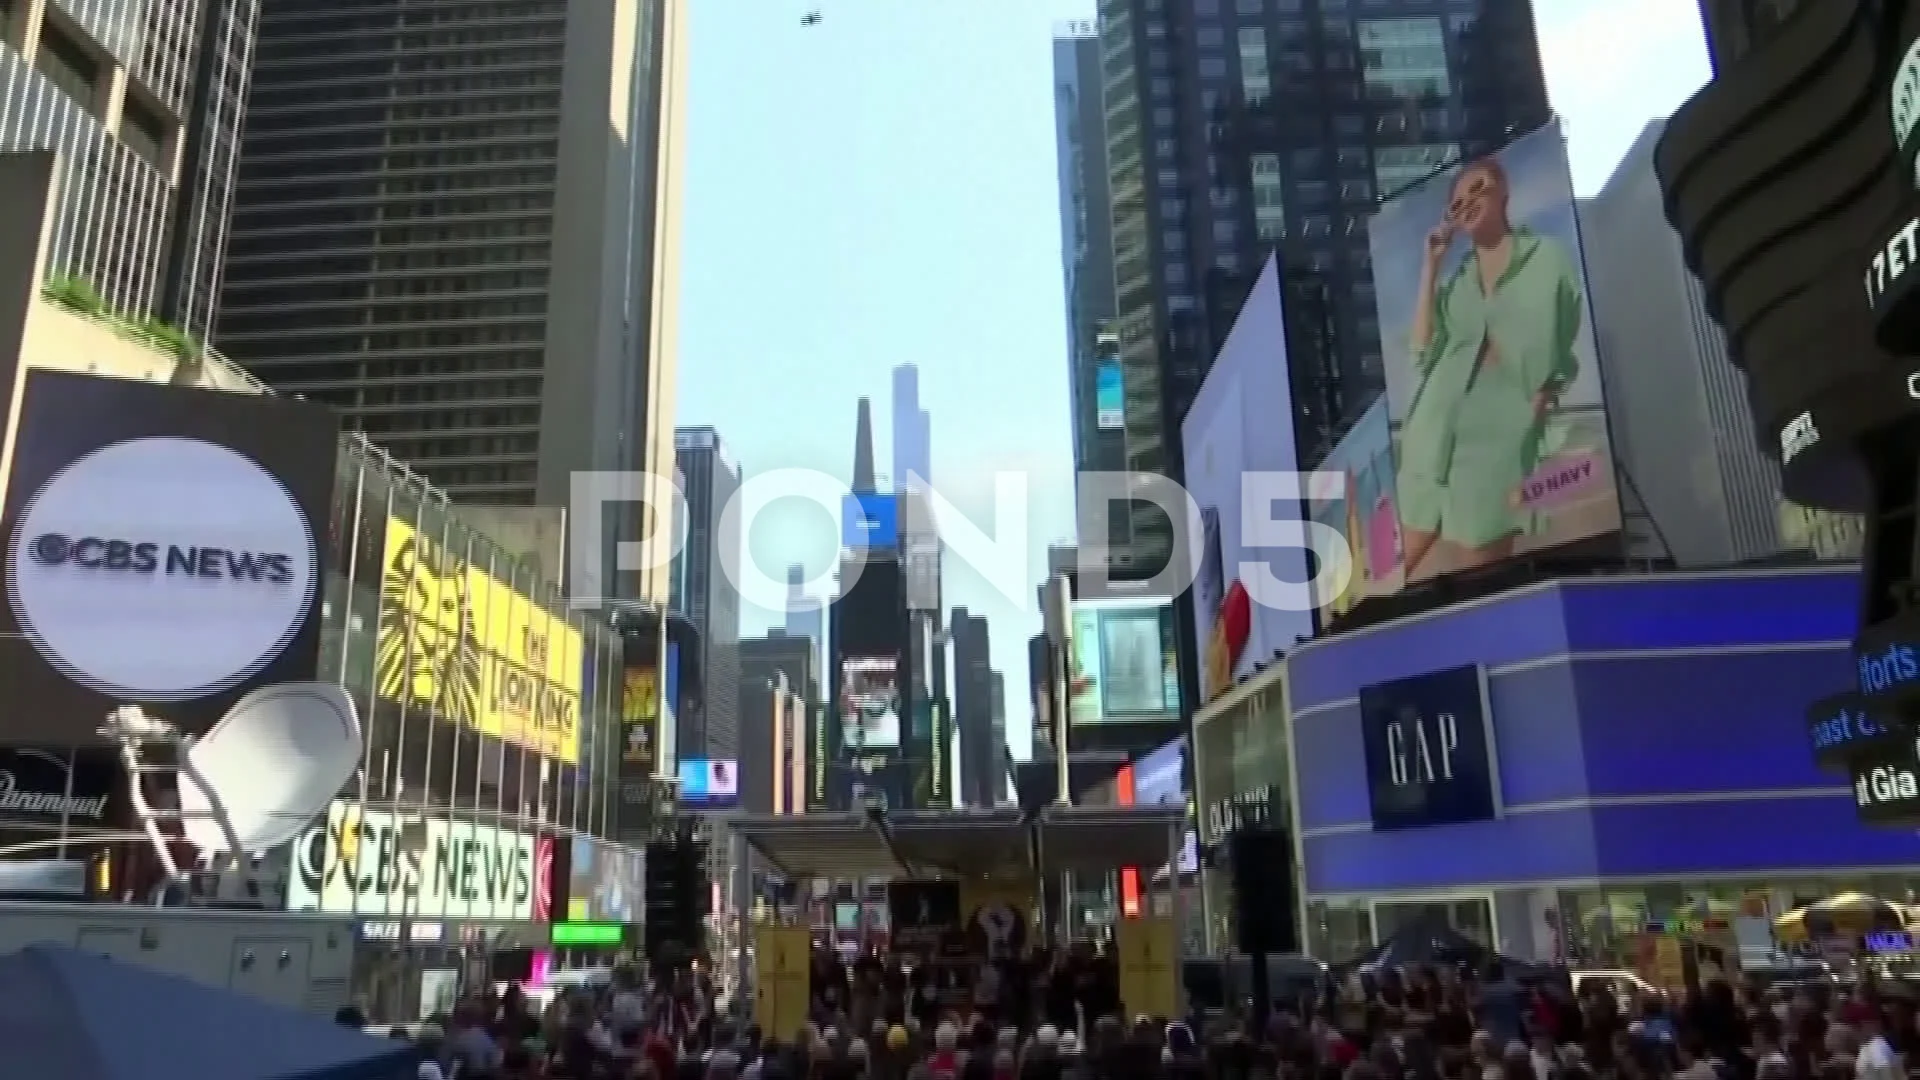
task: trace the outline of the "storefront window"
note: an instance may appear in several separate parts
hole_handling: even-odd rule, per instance
[[[1225,709],[1196,719],[1195,760],[1200,840],[1203,844],[1218,845],[1237,828],[1259,826],[1286,827],[1289,812],[1287,735],[1282,686],[1277,676],[1272,681]],[[1203,894],[1206,903],[1208,951],[1217,954],[1229,952],[1233,936],[1230,880],[1223,870],[1203,872]]]
[[[1337,960],[1360,955],[1375,943],[1372,914],[1366,901],[1346,901],[1316,902],[1309,906],[1306,936],[1309,955],[1325,960]]]

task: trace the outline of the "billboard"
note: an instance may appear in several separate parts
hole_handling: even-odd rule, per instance
[[[638,849],[608,844],[581,836],[571,840],[567,887],[567,908],[562,914],[568,922],[640,923],[644,894],[644,854]]]
[[[1173,603],[1165,598],[1075,600],[1072,610],[1072,676],[1069,718],[1073,725],[1175,719],[1180,717],[1177,631]]]
[[[658,672],[649,664],[626,667],[623,676],[621,720],[622,734],[621,774],[643,779],[652,775],[655,767],[660,695]]]
[[[1115,359],[1101,359],[1096,367],[1095,398],[1096,428],[1101,431],[1121,430],[1124,426],[1124,375],[1121,363]]]
[[[67,745],[94,741],[95,728],[110,708],[130,702],[163,705],[162,714],[187,734],[204,734],[242,694],[258,686],[316,677],[325,543],[339,452],[337,420],[331,410],[312,403],[61,372],[30,371],[25,377],[4,505],[4,605],[0,605],[0,687],[6,688],[8,737],[16,742]]]
[[[739,779],[737,762],[729,759],[682,758],[678,767],[681,806],[690,810],[730,810],[739,806]]]
[[[386,522],[384,569],[377,639],[377,689],[382,698],[423,705],[447,719],[567,763],[578,762],[583,634],[560,617],[469,560],[465,552],[450,550],[398,518]]]
[[[899,498],[891,493],[862,492],[846,495],[842,508],[842,547],[849,550],[896,549],[899,545]]]
[[[1359,701],[1371,821],[1375,832],[1489,820],[1499,813],[1501,799],[1484,669],[1477,665],[1462,666],[1361,687]]]
[[[1243,476],[1250,473],[1293,473],[1298,467],[1278,265],[1270,255],[1241,309],[1181,427],[1186,487],[1200,509],[1202,534],[1191,547],[1196,577],[1192,595],[1203,701],[1212,699],[1280,651],[1315,632],[1312,617],[1303,598],[1298,612],[1254,603],[1245,584],[1247,568],[1264,564],[1277,580],[1301,586],[1309,580],[1307,551],[1299,548],[1265,547],[1248,540],[1259,535],[1263,524],[1243,518]],[[1300,520],[1305,513],[1298,490],[1270,504],[1274,520]]]
[[[436,816],[370,810],[355,802],[340,800],[332,803],[326,820],[294,843],[294,871],[289,875],[288,910],[344,914],[374,914],[405,918],[468,918],[480,920],[529,921],[543,908],[549,884],[536,870],[536,838],[530,834]]]
[[[895,750],[901,746],[901,700],[896,659],[889,657],[847,657],[842,661],[840,692],[838,699],[841,750],[848,756],[856,756],[872,750]]]
[[[1338,617],[1363,600],[1397,593],[1404,586],[1400,526],[1388,402],[1383,395],[1374,402],[1315,470],[1318,475],[1308,493],[1308,508],[1311,519],[1338,532],[1345,539],[1353,557],[1353,569],[1345,590],[1338,595],[1316,595],[1316,604],[1323,620]]]
[[[1621,516],[1568,165],[1560,127],[1553,122],[1492,155],[1455,166],[1382,205],[1369,228],[1390,417],[1394,433],[1405,577],[1411,583],[1619,531]]]

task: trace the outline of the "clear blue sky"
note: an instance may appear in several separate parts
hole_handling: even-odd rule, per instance
[[[692,0],[692,55],[684,233],[678,422],[714,425],[748,474],[797,466],[849,477],[856,398],[874,399],[880,469],[886,471],[890,372],[898,363],[917,363],[933,425],[934,479],[948,497],[984,526],[990,524],[992,473],[1013,469],[1031,475],[1027,582],[1040,579],[1046,544],[1070,537],[1073,517],[1050,38],[1056,21],[1092,17],[1093,0],[973,0],[957,5],[904,0]],[[1708,78],[1696,7],[1686,0],[1535,0],[1551,95],[1568,128],[1577,192],[1592,193],[1648,119],[1667,114]],[[990,616],[995,666],[1007,674],[1009,740],[1021,754],[1029,730],[1025,642],[1039,627],[1030,589],[1012,602],[964,567],[948,567],[947,600]],[[831,563],[836,538],[829,518],[790,501],[764,515],[748,539],[748,554],[776,578],[794,561],[818,573]],[[779,615],[744,609],[742,634],[762,633]],[[807,10],[823,12],[818,26],[799,25]]]

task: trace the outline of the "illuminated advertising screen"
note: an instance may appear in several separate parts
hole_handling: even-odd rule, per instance
[[[1095,394],[1096,428],[1102,431],[1118,430],[1123,428],[1125,419],[1124,402],[1124,377],[1122,365],[1117,359],[1102,359],[1096,369]]]
[[[7,718],[9,740],[60,745],[92,741],[95,726],[115,705],[147,703],[186,734],[203,735],[244,693],[264,685],[317,678],[328,531],[339,452],[337,419],[330,409],[309,402],[61,372],[27,372],[5,486],[3,579],[6,602],[0,606],[0,693],[11,706]]]
[[[1294,475],[1298,470],[1280,271],[1270,256],[1243,304],[1180,428],[1187,490],[1200,509],[1202,534],[1192,547],[1194,631],[1199,648],[1202,701],[1210,700],[1300,638],[1313,635],[1312,598],[1305,594],[1309,565],[1305,549],[1252,542],[1298,524],[1304,515],[1303,494]],[[1263,565],[1273,581],[1295,587],[1292,609],[1254,596],[1243,569]],[[1269,498],[1249,498],[1248,482],[1267,484]],[[1267,522],[1256,521],[1245,513],[1247,507],[1265,507]]]
[[[1387,399],[1378,397],[1318,467],[1308,492],[1308,513],[1314,521],[1341,534],[1352,554],[1353,568],[1345,589],[1336,595],[1318,595],[1315,600],[1324,620],[1338,617],[1363,600],[1397,593],[1404,585],[1399,517],[1396,499],[1391,431]]]
[[[889,657],[849,657],[842,662],[839,700],[840,744],[845,755],[855,756],[870,750],[897,750],[901,744],[901,700],[896,659]]]
[[[739,778],[737,762],[731,759],[683,758],[679,763],[678,774],[680,781],[680,805],[693,810],[725,810],[737,808],[739,801]]]
[[[1106,722],[1174,719],[1180,717],[1180,704],[1175,617],[1172,601],[1161,599],[1106,599],[1076,601],[1073,606],[1072,678],[1070,720],[1075,725]]]
[[[894,493],[850,493],[842,503],[842,546],[848,550],[895,549],[899,547],[899,499]]]
[[[386,522],[384,575],[377,639],[378,690],[383,699],[423,704],[483,733],[571,764],[578,761],[583,638],[580,630],[553,611],[491,574],[486,556],[470,559],[467,551],[451,549],[396,517]]]
[[[1368,229],[1397,472],[1395,483],[1408,584],[1619,531],[1621,516],[1568,163],[1561,128],[1554,122],[1487,157],[1465,162],[1405,191],[1379,208]]]
[[[659,675],[653,665],[642,665],[626,667],[623,677],[621,721],[622,725],[621,774],[636,778],[650,776],[654,770],[660,700]]]

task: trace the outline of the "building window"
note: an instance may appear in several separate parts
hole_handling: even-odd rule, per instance
[[[1224,58],[1216,56],[1202,56],[1198,62],[1198,72],[1203,79],[1217,80],[1227,78],[1227,66]]]
[[[1263,101],[1269,96],[1271,89],[1266,34],[1263,27],[1240,27],[1237,34],[1241,87],[1244,95],[1249,104]]]
[[[169,140],[169,124],[159,113],[131,95],[127,95],[123,101],[119,135],[123,143],[158,168],[169,167],[165,161]]]
[[[1340,187],[1340,197],[1342,202],[1349,203],[1371,203],[1374,198],[1374,191],[1371,181],[1361,179],[1359,180],[1342,180]]]
[[[1291,168],[1296,175],[1307,176],[1318,174],[1324,169],[1324,154],[1319,148],[1301,148],[1293,151],[1291,155]]]
[[[1213,238],[1216,244],[1231,245],[1237,237],[1237,233],[1234,222],[1230,220],[1220,220],[1214,222],[1212,228]]]
[[[1172,79],[1165,77],[1156,77],[1150,80],[1150,94],[1156,99],[1171,99],[1174,95],[1175,87]]]
[[[1177,140],[1170,138],[1157,138],[1155,142],[1155,151],[1157,157],[1168,159],[1174,158],[1177,154],[1178,145]]]
[[[35,67],[59,89],[85,108],[91,110],[95,107],[96,91],[102,66],[83,44],[51,23],[43,22],[39,47],[35,56]]]
[[[1358,26],[1358,41],[1361,52],[1365,82],[1371,92],[1393,97],[1445,96],[1451,93],[1444,34],[1439,18],[1422,17],[1391,19],[1363,19]]]
[[[1224,29],[1216,26],[1200,27],[1196,33],[1196,42],[1200,48],[1213,50],[1223,48],[1225,39]]]
[[[1236,0],[1236,11],[1243,15],[1259,15],[1264,14],[1264,0]]]
[[[1326,181],[1301,179],[1296,181],[1296,194],[1303,203],[1311,205],[1324,204],[1328,199],[1330,192],[1330,187]]]
[[[1176,253],[1184,251],[1187,243],[1187,239],[1184,230],[1178,229],[1167,229],[1163,234],[1163,247],[1167,252]]]
[[[1258,153],[1251,156],[1252,188],[1255,212],[1256,234],[1262,240],[1272,241],[1285,238],[1287,232],[1285,215],[1284,182],[1278,155],[1270,153]]]
[[[1409,186],[1426,178],[1458,158],[1458,145],[1453,143],[1429,143],[1404,146],[1380,146],[1374,150],[1374,182],[1377,193],[1381,198],[1391,198]]]

